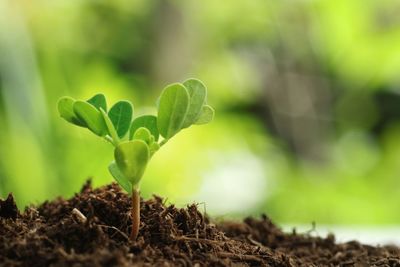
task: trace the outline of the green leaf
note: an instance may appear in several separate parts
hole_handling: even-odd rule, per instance
[[[108,115],[112,122],[120,138],[123,138],[129,129],[131,124],[133,113],[133,105],[128,101],[119,101],[111,108],[108,114]]]
[[[108,167],[109,171],[114,178],[123,189],[124,189],[129,193],[131,193],[132,189],[132,186],[128,179],[124,176],[120,170],[114,160]]]
[[[78,119],[78,118],[74,112],[73,108],[74,102],[75,104],[75,99],[66,96],[61,98],[60,98],[57,105],[60,116],[63,118],[67,121],[78,126],[85,127],[86,127],[85,123]]]
[[[105,94],[97,94],[90,99],[86,101],[91,104],[99,110],[102,109],[105,111],[107,111],[107,106],[106,99],[104,95]]]
[[[202,110],[202,112],[200,116],[195,123],[197,125],[207,124],[208,123],[212,121],[214,117],[215,112],[213,108],[211,106],[207,105],[205,105]]]
[[[114,154],[116,163],[119,169],[124,176],[129,180],[131,184],[135,185],[139,182],[143,175],[150,157],[149,147],[144,141],[140,140],[134,140],[121,143],[116,147]]]
[[[107,128],[101,112],[98,110],[92,105],[84,101],[79,101],[79,100],[75,102],[73,106],[73,110],[76,115],[81,121],[85,122],[86,125],[89,129],[90,130],[97,135],[102,136],[106,135],[107,131]]]
[[[147,128],[143,127],[140,127],[135,133],[133,139],[136,140],[141,140],[145,142],[149,147],[150,157],[152,157],[154,153],[158,151],[160,147],[160,145],[156,142],[155,141],[154,137]]]
[[[168,86],[164,89],[160,97],[158,113],[158,119],[157,123],[160,134],[167,140],[179,132],[182,128],[182,126],[189,108],[189,94],[186,88],[181,84],[176,83]]]
[[[152,115],[145,115],[143,116],[137,117],[132,123],[129,136],[129,139],[132,140],[135,133],[140,127],[144,127],[147,128],[154,137],[157,142],[159,138],[159,132],[157,126],[157,117]]]
[[[115,142],[119,143],[120,140],[115,128],[107,113],[101,108],[100,110],[102,114],[104,120],[108,130],[108,133],[112,138]]]
[[[151,143],[151,138],[152,136],[150,132],[147,128],[143,127],[140,127],[135,133],[133,139],[136,140],[142,140],[146,142],[149,146]]]
[[[205,86],[200,80],[196,79],[187,79],[183,84],[187,89],[189,93],[190,98],[190,102],[189,109],[184,122],[182,128],[186,128],[194,124],[199,117],[202,112],[202,109],[206,102],[207,94],[207,90]]]

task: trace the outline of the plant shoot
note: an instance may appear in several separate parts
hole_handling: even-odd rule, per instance
[[[136,240],[139,231],[140,221],[140,198],[139,183],[144,174],[147,164],[154,154],[174,136],[182,130],[191,126],[205,124],[211,122],[214,116],[214,109],[207,104],[207,89],[201,81],[196,79],[189,79],[182,83],[175,83],[168,86],[163,90],[158,101],[158,115],[145,115],[134,118],[134,107],[131,102],[124,100],[118,101],[108,111],[106,97],[102,94],[97,94],[86,101],[76,100],[67,96],[61,98],[58,102],[58,109],[60,116],[70,123],[87,129],[114,145],[114,160],[108,167],[110,173],[122,188],[132,195],[132,206],[131,211],[132,221],[131,240]]]

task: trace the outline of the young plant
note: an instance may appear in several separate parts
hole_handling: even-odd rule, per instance
[[[58,110],[61,117],[72,124],[88,129],[96,135],[111,143],[114,147],[114,160],[108,167],[109,171],[122,188],[132,195],[132,206],[131,210],[132,222],[131,239],[136,240],[139,231],[140,221],[140,200],[139,183],[152,156],[174,136],[182,130],[191,126],[205,124],[211,122],[214,116],[214,109],[207,104],[207,90],[204,84],[196,79],[189,79],[184,82],[171,84],[164,89],[157,103],[158,109],[158,115],[143,115],[133,119],[134,107],[132,103],[126,100],[118,101],[108,111],[105,95],[97,94],[86,101],[76,100],[70,97],[62,97],[58,102]]]

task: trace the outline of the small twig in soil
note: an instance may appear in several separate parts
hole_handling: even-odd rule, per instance
[[[259,242],[254,240],[251,235],[249,235],[246,237],[248,241],[254,245],[258,246],[259,247],[264,247],[264,246],[263,244]]]
[[[88,221],[87,220],[86,216],[83,215],[81,211],[80,211],[76,208],[74,208],[71,213],[75,216],[74,217],[81,223],[84,224]]]
[[[121,234],[122,236],[128,240],[129,240],[129,237],[127,235],[117,228],[113,226],[101,225],[100,223],[98,226],[105,228],[113,229],[114,230]]]

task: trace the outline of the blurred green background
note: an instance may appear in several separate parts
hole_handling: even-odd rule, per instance
[[[146,0],[82,1],[60,0],[55,1],[1,0],[0,5],[0,197],[13,191],[20,207],[62,195],[68,197],[76,193],[89,176],[96,186],[112,182],[107,167],[112,158],[112,147],[86,130],[69,125],[57,116],[56,100],[64,94],[85,100],[97,92],[104,92],[112,102],[122,98],[133,101],[137,115],[154,112],[155,100],[165,85],[192,77],[200,78],[209,88],[209,103],[215,107],[217,114],[213,124],[188,129],[177,136],[154,157],[142,182],[142,191],[145,198],[157,193],[180,205],[194,201],[205,204],[208,213],[222,217],[254,215],[264,212],[280,223],[307,223],[311,222],[339,224],[397,224],[400,220],[400,1],[345,0],[329,1],[320,0],[278,1],[268,0],[200,1]]]

